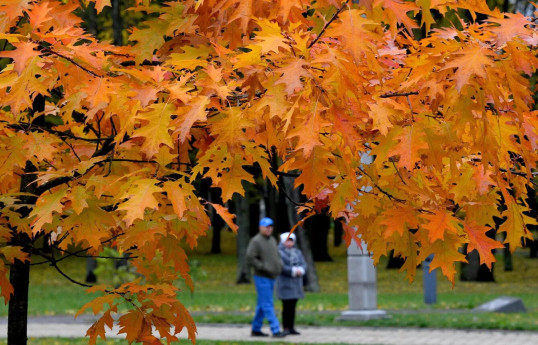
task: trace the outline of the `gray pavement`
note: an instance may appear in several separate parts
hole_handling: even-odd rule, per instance
[[[356,344],[369,345],[506,345],[538,345],[538,332],[517,331],[480,330],[428,329],[402,328],[341,327],[297,327],[303,334],[296,336],[291,336],[281,339],[264,338],[258,337],[254,338],[250,336],[250,326],[243,324],[207,324],[199,323],[197,327],[198,331],[198,339],[238,341],[272,341],[296,343]],[[94,318],[90,316],[84,315],[75,320],[72,316],[33,317],[29,318],[28,333],[29,337],[54,337],[77,338],[84,337],[87,329]],[[6,318],[0,318],[0,338],[5,338],[7,334],[7,322]],[[123,338],[123,335],[117,335],[118,328],[106,333],[108,338]],[[186,338],[186,333],[182,332],[179,338]],[[268,332],[268,328],[263,330]]]

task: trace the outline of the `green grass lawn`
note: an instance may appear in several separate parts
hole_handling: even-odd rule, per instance
[[[30,338],[28,341],[28,345],[88,345],[88,339],[48,338]],[[254,342],[250,341],[246,342],[238,341],[219,341],[197,340],[195,345],[263,345],[267,344],[276,345],[294,345],[294,343],[285,342],[287,343],[275,341],[277,342]],[[107,339],[106,341],[98,340],[96,344],[99,345],[128,345],[127,340],[113,339]],[[4,345],[7,344],[6,340],[0,340],[0,345]],[[190,341],[183,341],[179,344],[190,344]],[[306,343],[300,343],[300,345],[310,345]]]
[[[378,268],[378,307],[389,311],[390,319],[359,323],[355,322],[340,323],[334,320],[340,312],[347,309],[347,275],[345,247],[330,247],[334,262],[316,263],[321,293],[306,293],[306,299],[299,301],[297,323],[305,325],[351,325],[382,326],[437,327],[538,330],[538,259],[528,259],[528,251],[516,252],[513,258],[514,272],[504,272],[501,261],[495,269],[496,283],[470,283],[457,281],[454,289],[445,278],[438,274],[438,303],[432,306],[424,305],[422,291],[422,271],[418,269],[414,284],[407,282],[404,273],[385,269],[385,262],[381,262]],[[180,295],[182,302],[192,311],[197,322],[230,322],[249,323],[252,316],[256,298],[253,284],[235,285],[236,266],[234,234],[223,232],[223,255],[208,255],[209,238],[202,242],[197,251],[189,253],[190,261],[196,263],[193,273],[195,284],[194,295],[185,289]],[[71,284],[48,266],[32,266],[29,309],[29,315],[52,315],[73,314],[93,297],[84,292],[84,288]],[[468,310],[501,295],[517,296],[522,299],[529,312],[525,314],[480,314],[460,311]],[[62,269],[78,281],[83,281],[85,273],[85,259],[62,260]],[[0,316],[7,316],[7,306],[0,307]],[[276,300],[276,308],[281,308]]]

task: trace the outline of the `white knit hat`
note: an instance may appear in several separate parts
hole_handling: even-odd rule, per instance
[[[290,232],[285,232],[280,235],[281,243],[284,243],[287,239],[289,235],[289,238],[295,242],[296,240],[296,235],[293,233],[290,234]]]

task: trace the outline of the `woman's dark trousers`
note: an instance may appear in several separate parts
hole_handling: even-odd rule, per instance
[[[289,299],[287,300],[282,300],[283,309],[282,310],[282,316],[283,328],[286,330],[293,330],[294,328],[295,315],[296,305],[298,300],[296,299]]]

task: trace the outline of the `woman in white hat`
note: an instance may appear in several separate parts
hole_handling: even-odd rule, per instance
[[[280,235],[279,253],[282,259],[283,266],[282,273],[276,279],[276,283],[277,297],[282,300],[282,321],[285,335],[296,335],[300,334],[294,327],[296,306],[298,299],[304,298],[303,285],[303,278],[307,268],[305,260],[300,250],[295,246],[296,238],[295,234],[287,232]]]

